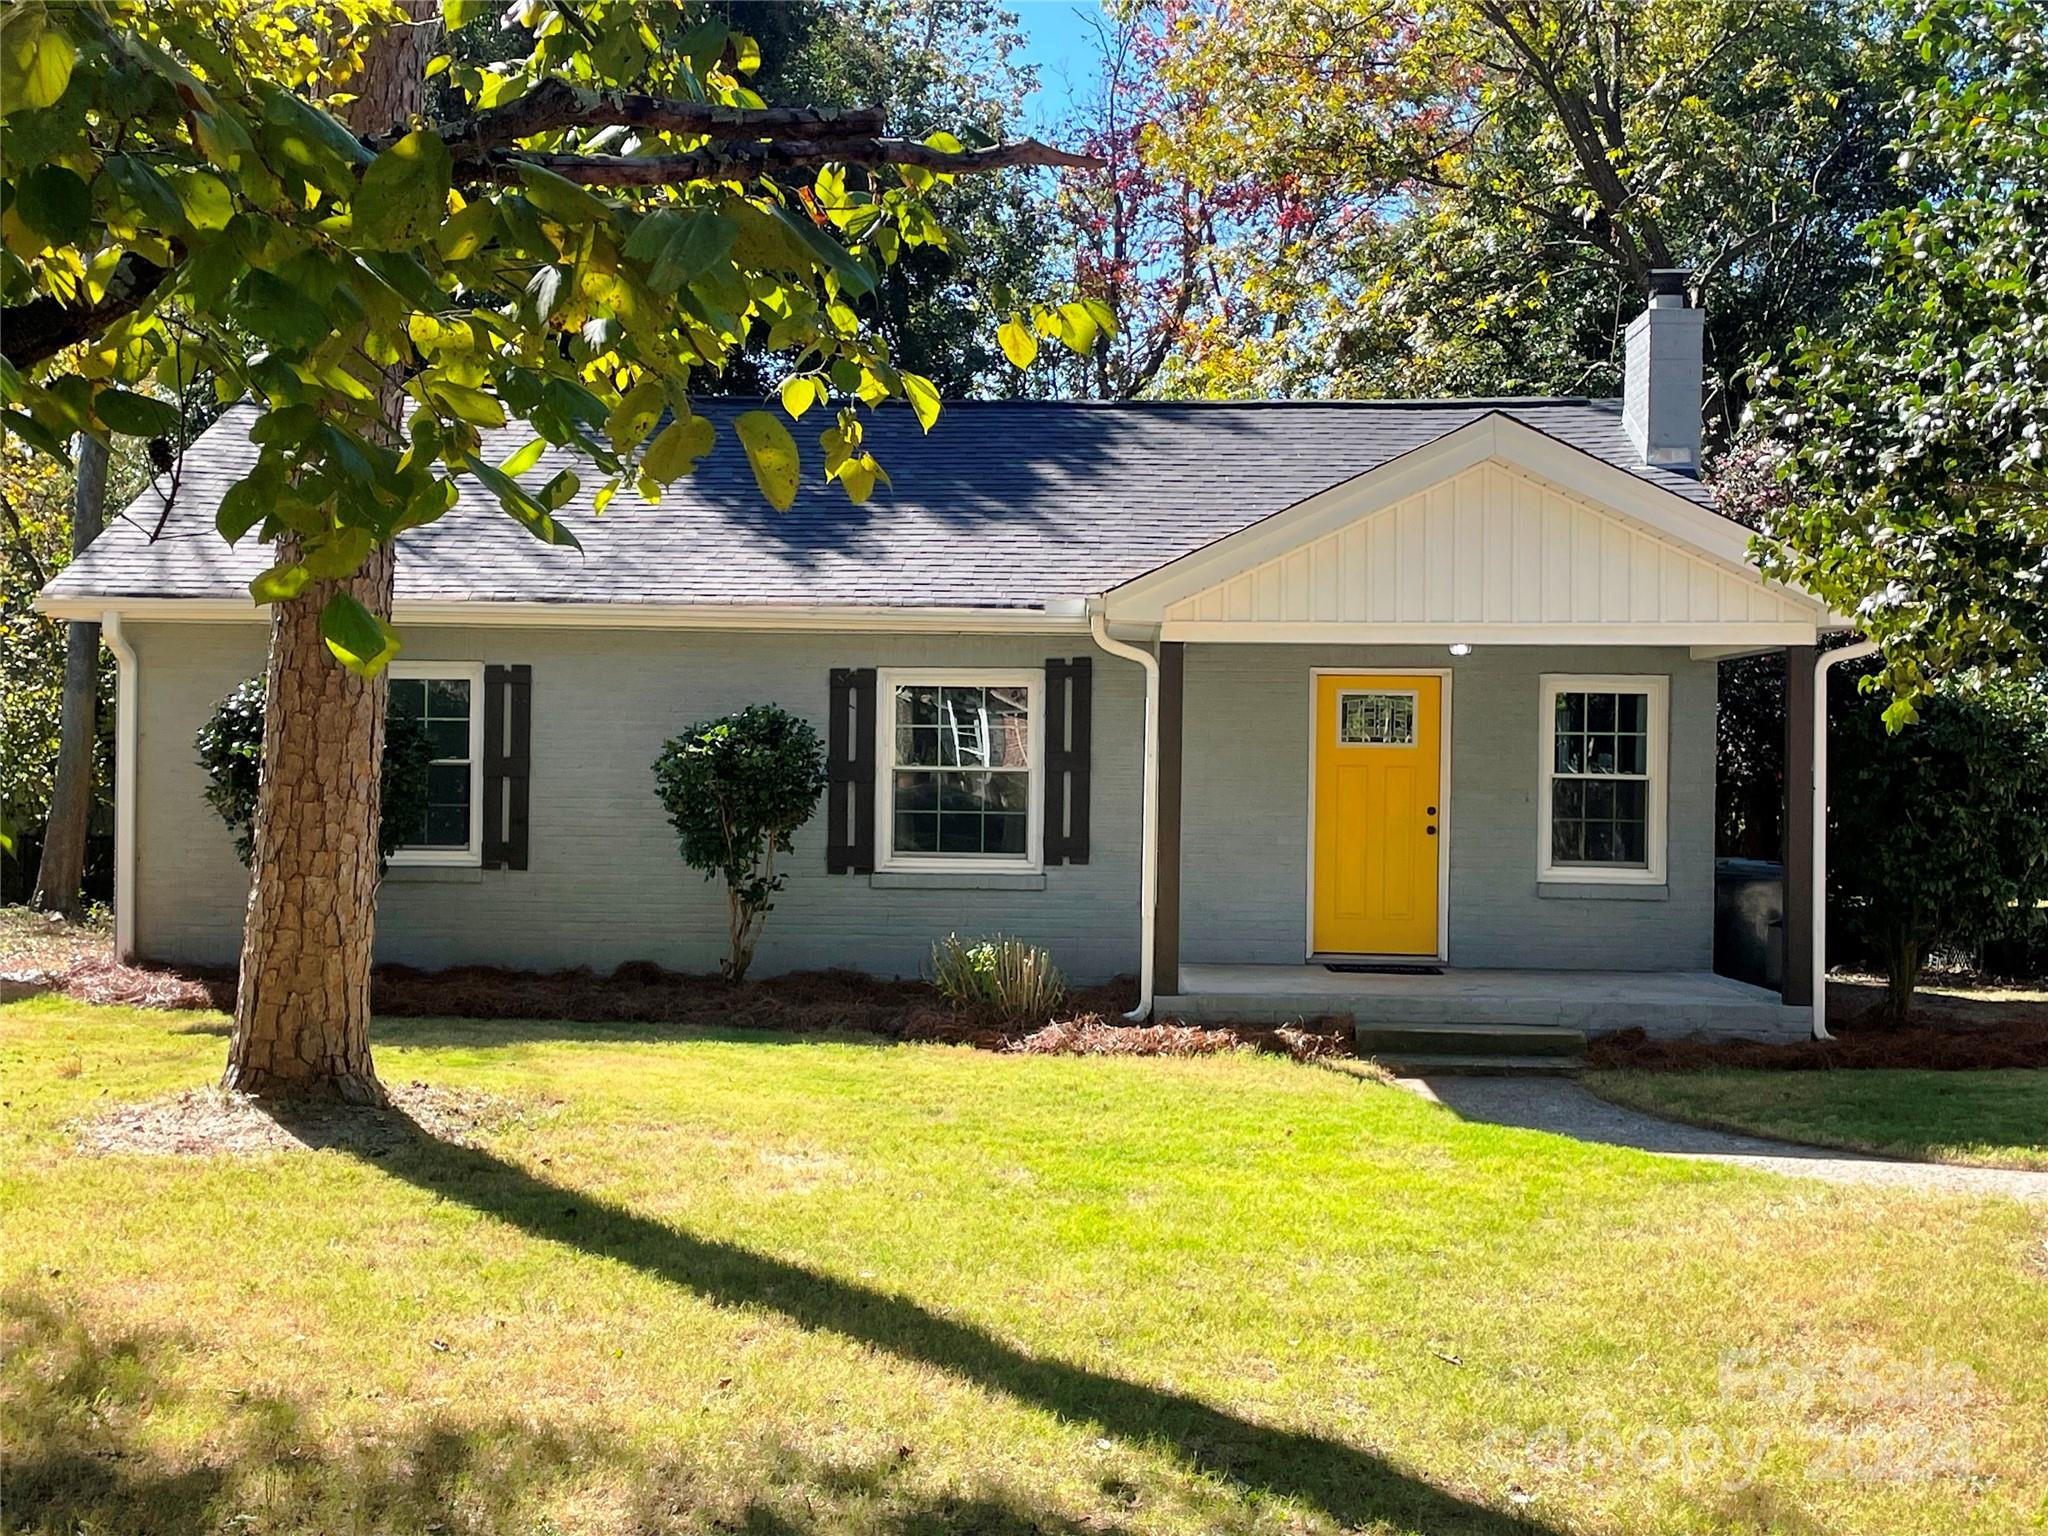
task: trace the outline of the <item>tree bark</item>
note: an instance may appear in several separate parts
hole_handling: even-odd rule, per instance
[[[374,550],[358,573],[342,582],[318,581],[273,609],[261,790],[253,830],[252,876],[225,1087],[267,1098],[334,1098],[367,1105],[387,1102],[371,1058],[369,990],[379,866],[380,774],[388,687],[383,672],[368,680],[344,669],[328,651],[319,629],[320,609],[339,587],[383,619],[391,613],[396,551],[389,544]],[[435,0],[404,0],[414,24],[394,26],[371,45],[346,117],[358,135],[382,132],[422,111]],[[384,382],[382,406],[394,442],[401,434],[404,397],[396,377]],[[281,559],[293,556],[289,539],[280,543]]]
[[[99,673],[100,627],[97,622],[72,622],[66,625],[66,658],[60,718],[60,744],[55,769],[52,798],[31,906],[42,911],[58,912],[74,920],[81,916],[85,848],[93,795]],[[84,553],[103,528],[109,453],[106,442],[85,433],[78,437],[71,551],[74,558]]]

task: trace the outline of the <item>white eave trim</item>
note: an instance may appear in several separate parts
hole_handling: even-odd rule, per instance
[[[1077,600],[1071,610],[849,605],[646,604],[509,601],[408,601],[402,598],[394,604],[393,622],[403,625],[600,629],[760,630],[1051,634],[1088,632],[1089,621],[1085,606]],[[210,623],[268,623],[268,609],[241,598],[177,598],[142,596],[43,597],[36,599],[35,609],[55,619],[94,619],[112,611],[129,620]]]
[[[1772,620],[1682,623],[1399,623],[1204,621],[1186,620],[1161,623],[1159,636],[1163,641],[1256,644],[1568,645],[1577,646],[1620,645],[1685,646],[1737,655],[1814,642],[1814,623]]]

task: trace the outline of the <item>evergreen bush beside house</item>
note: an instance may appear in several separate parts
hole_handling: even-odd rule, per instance
[[[732,982],[745,979],[766,916],[787,875],[776,868],[776,854],[793,852],[792,834],[811,817],[826,782],[821,744],[812,726],[774,704],[765,703],[691,725],[666,743],[653,767],[659,796],[677,832],[683,860],[710,879],[722,876],[727,886],[730,948],[720,970]]]
[[[2048,899],[2048,681],[1968,675],[1942,683],[1920,703],[1915,721],[1895,731],[1887,723],[1888,694],[1864,690],[1855,677],[1834,679],[1831,709],[1830,902],[1864,952],[1878,960],[1888,975],[1890,1016],[1903,1020],[1924,963],[1935,948],[1975,952],[1990,941],[2022,938],[2039,920],[2039,903]]]
[[[233,832],[237,857],[248,867],[253,853],[253,827],[261,778],[265,722],[266,684],[261,675],[238,686],[218,704],[195,738],[200,763],[209,778],[204,798]],[[420,721],[394,710],[387,715],[380,783],[379,851],[381,864],[387,868],[392,854],[416,834],[427,813],[432,745]]]

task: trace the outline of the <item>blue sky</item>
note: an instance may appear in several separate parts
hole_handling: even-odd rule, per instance
[[[1035,128],[1048,128],[1060,123],[1075,95],[1085,96],[1095,76],[1095,43],[1090,18],[1101,14],[1100,0],[1008,0],[1027,38],[1024,61],[1038,66],[1040,87],[1028,110]]]

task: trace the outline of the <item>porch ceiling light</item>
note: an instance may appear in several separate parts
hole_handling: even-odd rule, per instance
[[[1458,642],[1451,644],[1448,648],[1450,654],[1455,657],[1469,656],[1473,648],[1469,643]]]

